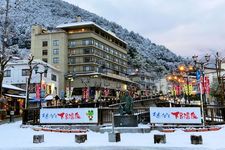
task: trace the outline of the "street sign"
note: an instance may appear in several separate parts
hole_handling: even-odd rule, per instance
[[[65,95],[65,93],[62,89],[62,91],[60,91],[60,99],[64,99]]]
[[[200,70],[197,70],[196,73],[196,80],[199,81],[200,81],[201,75],[201,74]]]
[[[43,89],[41,89],[41,98],[44,98],[45,96],[45,90]]]

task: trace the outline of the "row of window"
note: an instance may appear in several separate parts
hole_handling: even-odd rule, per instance
[[[88,28],[84,28],[69,30],[68,33],[72,34],[82,32],[88,32],[92,31],[106,39],[115,44],[126,49],[126,44],[115,38],[109,34],[104,31],[104,32],[101,30],[97,28],[90,27]]]
[[[59,49],[53,49],[52,51],[53,55],[59,55]],[[42,56],[47,56],[48,54],[48,50],[44,49],[46,50],[42,50]]]
[[[22,76],[29,76],[29,69],[22,69]],[[11,77],[11,70],[5,70],[4,75],[4,77]],[[53,81],[57,81],[57,76],[53,74],[51,74],[51,80]],[[44,73],[44,77],[47,77],[47,73]]]
[[[53,40],[52,43],[53,46],[59,46],[59,40]],[[42,47],[47,47],[48,45],[48,41],[42,41]]]
[[[83,57],[80,57],[77,59],[73,57],[71,57],[68,59],[68,63],[70,64],[83,63],[88,63],[95,62],[99,63],[101,61],[95,57],[87,56]],[[107,59],[112,61],[118,63],[123,66],[126,66],[126,62],[124,61],[120,61],[122,60],[115,58],[113,58],[109,57],[111,58],[106,57]],[[105,63],[106,65],[110,64],[107,60]],[[103,58],[105,58],[104,56]]]
[[[127,58],[126,54],[124,54],[111,47],[96,40],[90,39],[83,39],[81,43],[82,45],[86,46],[90,45],[94,45],[94,46],[99,48],[100,49],[105,51],[113,55],[115,55],[121,58],[125,59]],[[68,47],[71,48],[76,48],[74,47],[79,46],[79,41],[73,40],[72,40],[68,42]]]
[[[97,54],[95,55],[100,56],[106,59],[120,64],[121,65],[127,65],[127,62],[122,59],[118,58],[119,57],[114,57],[114,55],[111,55],[103,51],[91,48],[85,48],[81,49],[74,49],[70,50],[70,54]]]
[[[80,72],[85,71],[83,72],[92,71],[100,71],[102,70],[115,71],[126,74],[127,72],[126,68],[120,67],[116,65],[110,64],[108,67],[107,65],[103,67],[103,66],[96,67],[96,66],[89,65],[85,65],[81,67],[78,67],[76,71],[76,68],[77,67],[69,67],[69,70],[72,72]]]
[[[53,65],[54,64],[58,64],[59,62],[59,57],[53,57],[52,60]],[[46,58],[42,58],[42,61],[46,62],[47,63],[48,63],[48,59]]]

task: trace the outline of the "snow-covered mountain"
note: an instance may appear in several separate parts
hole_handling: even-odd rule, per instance
[[[22,0],[18,6],[14,7],[10,10],[9,19],[10,24],[9,39],[19,39],[18,40],[19,47],[24,47],[26,41],[30,41],[30,33],[31,25],[37,23],[42,25],[46,27],[54,27],[59,24],[73,21],[77,15],[80,15],[84,21],[92,21],[104,28],[104,29],[109,30],[128,43],[129,55],[129,64],[134,67],[141,68],[149,72],[153,70],[157,70],[159,72],[166,72],[170,70],[175,66],[181,62],[184,61],[181,57],[176,55],[166,48],[165,46],[157,45],[153,43],[148,39],[143,37],[137,33],[128,30],[119,25],[114,22],[110,22],[104,18],[61,0]],[[3,24],[4,16],[5,15],[3,11],[0,11],[0,26],[4,25]],[[5,0],[0,0],[1,7],[5,6]],[[10,0],[10,5],[14,6],[14,0]],[[11,43],[15,44],[15,40],[13,41],[11,40]]]

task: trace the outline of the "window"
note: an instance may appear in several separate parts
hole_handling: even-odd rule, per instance
[[[44,72],[44,77],[47,78],[47,72]]]
[[[92,57],[84,57],[84,62],[92,62]]]
[[[82,45],[93,45],[93,40],[89,39],[86,39],[82,40]]]
[[[69,41],[69,46],[70,48],[74,48],[76,45],[76,41]]]
[[[47,58],[44,58],[41,60],[45,62],[48,63],[48,59]]]
[[[11,70],[5,70],[4,73],[4,77],[11,77]]]
[[[75,63],[75,58],[69,58],[68,61],[69,64],[75,64],[76,62]]]
[[[110,53],[113,54],[114,52],[114,50],[112,49],[110,49]]]
[[[42,41],[42,45],[43,47],[47,47],[48,45],[48,41]]]
[[[84,71],[93,71],[94,70],[93,66],[85,66],[83,67]]]
[[[29,69],[22,69],[22,76],[29,76]]]
[[[89,48],[84,48],[83,51],[84,54],[90,54],[91,53],[91,49]]]
[[[59,49],[53,49],[53,55],[59,55]]]
[[[57,81],[57,76],[53,74],[51,76],[51,80],[56,81]]]
[[[42,54],[43,56],[47,56],[48,54],[48,50],[42,50]]]
[[[59,46],[59,40],[53,40],[53,46]]]
[[[53,63],[56,64],[60,63],[59,62],[59,57],[54,57],[53,59]]]

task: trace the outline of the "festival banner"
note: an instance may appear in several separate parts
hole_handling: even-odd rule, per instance
[[[41,94],[40,96],[41,91],[40,93],[41,87],[40,89],[40,84],[36,84],[36,99],[40,99]]]
[[[49,109],[47,108],[43,108],[41,109],[40,110],[40,123],[98,123],[98,109],[96,108],[53,108]]]
[[[201,124],[201,112],[199,107],[169,107],[171,108],[165,107],[150,107],[150,123],[169,123],[186,124]]]

